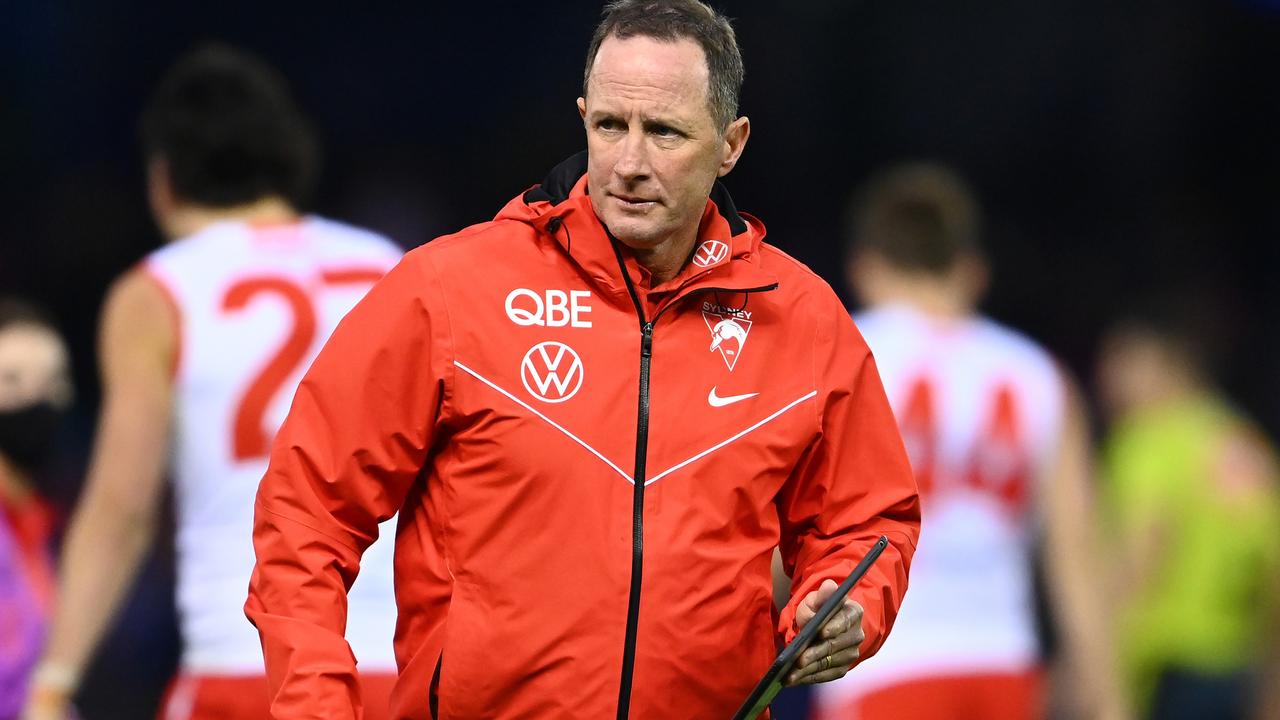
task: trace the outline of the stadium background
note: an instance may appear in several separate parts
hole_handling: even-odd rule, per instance
[[[988,212],[985,238],[996,272],[986,311],[1032,334],[1088,381],[1098,333],[1128,301],[1155,292],[1182,297],[1212,313],[1227,389],[1275,434],[1280,423],[1280,151],[1280,3],[1275,0],[889,1],[804,0],[796,3],[715,2],[734,17],[748,66],[742,109],[752,119],[753,135],[743,162],[727,182],[738,206],[765,219],[771,240],[847,292],[841,271],[842,221],[849,190],[884,163],[906,158],[937,159],[955,164],[974,182]],[[167,64],[195,42],[216,38],[252,49],[282,69],[321,130],[326,152],[323,178],[312,206],[320,212],[387,232],[407,247],[490,217],[509,197],[539,180],[546,169],[584,144],[572,100],[579,94],[584,49],[599,6],[598,2],[304,5],[227,2],[195,5],[157,2],[77,3],[25,0],[0,9],[0,291],[28,296],[51,307],[72,342],[80,397],[57,500],[73,500],[97,398],[92,338],[101,298],[108,281],[161,241],[147,214],[135,129],[137,112]],[[96,717],[142,717],[169,673],[177,643],[171,624],[150,622],[171,612],[164,553],[91,676]]]

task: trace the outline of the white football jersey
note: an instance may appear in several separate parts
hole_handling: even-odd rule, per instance
[[[245,617],[243,607],[255,558],[252,543],[255,495],[266,468],[271,439],[285,418],[300,379],[340,319],[400,257],[400,249],[378,234],[309,216],[296,223],[258,226],[237,222],[216,223],[151,253],[142,267],[165,289],[178,313],[180,345],[176,364],[171,475],[176,485],[177,604],[184,646],[182,668],[193,673],[260,674],[264,668],[258,633]],[[392,644],[396,614],[392,583],[393,519],[381,527],[381,539],[368,548],[350,596],[347,637],[361,669],[394,671]]]
[[[834,709],[859,695],[891,684],[940,675],[1026,671],[1040,661],[1034,613],[1031,555],[1037,528],[1038,483],[1054,461],[1063,421],[1066,388],[1054,361],[1042,348],[1023,336],[981,316],[942,321],[900,304],[871,310],[854,318],[874,356],[921,489],[922,526],[908,590],[893,629],[880,651],[843,680],[819,686],[818,703]]]

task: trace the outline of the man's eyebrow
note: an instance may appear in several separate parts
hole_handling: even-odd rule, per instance
[[[687,135],[694,129],[695,124],[677,117],[669,116],[643,116],[641,120],[642,127],[649,129],[656,127],[665,127]]]
[[[690,132],[692,123],[684,121],[674,116],[643,114],[639,121],[642,128],[666,127],[686,134]],[[606,119],[612,119],[623,120],[623,114],[612,110],[596,109],[587,113],[587,121],[596,122]]]

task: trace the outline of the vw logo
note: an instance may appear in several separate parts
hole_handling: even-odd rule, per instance
[[[729,246],[721,241],[709,240],[704,242],[698,247],[693,256],[692,261],[695,265],[705,268],[710,267],[719,263],[726,259],[729,253]]]
[[[537,344],[526,353],[521,363],[521,379],[525,388],[531,395],[544,402],[551,403],[559,403],[570,399],[577,393],[582,384],[584,372],[580,357],[571,347],[559,342],[550,341]]]

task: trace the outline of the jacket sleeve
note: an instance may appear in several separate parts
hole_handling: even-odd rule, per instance
[[[250,583],[245,613],[260,632],[271,696],[272,718],[359,718],[360,708],[354,657],[344,638],[348,592],[357,575],[362,552],[376,539],[378,523],[395,515],[424,464],[445,394],[445,349],[448,339],[447,314],[436,308],[438,288],[420,249],[391,270],[342,321],[301,382],[287,418],[273,444],[269,466],[257,493],[253,537],[257,561]]]
[[[826,579],[842,582],[882,533],[891,544],[849,595],[864,608],[863,628],[866,638],[860,648],[860,660],[875,654],[888,634],[906,591],[909,566],[918,539],[920,516],[917,488],[898,429],[872,357],[848,315],[832,295],[832,308],[819,318],[815,338],[815,379],[818,391],[819,434],[805,452],[777,499],[782,531],[780,547],[785,569],[793,580],[791,598],[780,614],[779,630],[788,642],[796,635],[795,616],[800,601]]]

